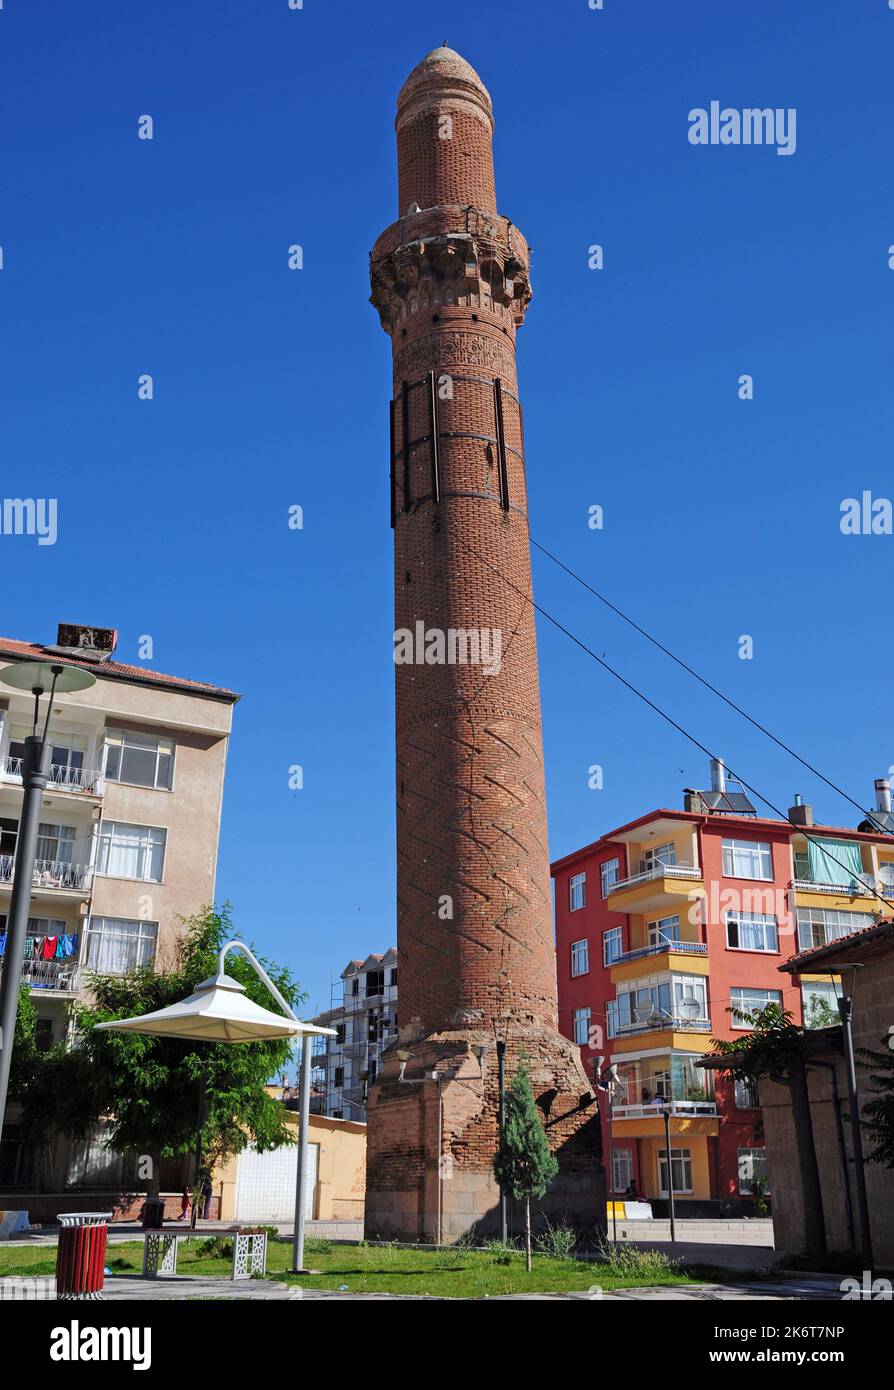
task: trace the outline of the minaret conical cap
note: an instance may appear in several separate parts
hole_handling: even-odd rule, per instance
[[[418,97],[430,97],[442,89],[445,95],[461,94],[473,100],[485,110],[492,119],[492,105],[489,93],[475,69],[458,53],[444,44],[434,49],[421,60],[405,80],[398,96],[398,116]]]

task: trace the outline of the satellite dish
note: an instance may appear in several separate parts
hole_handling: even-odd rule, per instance
[[[878,887],[884,896],[894,896],[894,863],[885,863],[879,865],[876,881]]]
[[[693,995],[688,995],[681,999],[677,1006],[677,1011],[680,1017],[689,1020],[693,1020],[701,1015],[701,1007],[697,998]]]
[[[854,882],[863,886],[867,890],[870,895],[874,895],[876,890],[876,878],[870,873],[865,873],[856,876]]]

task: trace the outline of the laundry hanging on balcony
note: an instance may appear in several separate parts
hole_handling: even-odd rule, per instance
[[[810,880],[815,883],[839,885],[848,885],[864,873],[859,844],[840,840],[825,840],[821,843],[812,837],[808,840],[808,868]]]
[[[77,954],[78,932],[67,934],[59,934],[54,936],[30,935],[25,938],[23,953],[23,960],[62,960],[70,958]],[[0,959],[5,955],[9,933],[0,933]]]

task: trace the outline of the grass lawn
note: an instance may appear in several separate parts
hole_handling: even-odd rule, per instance
[[[498,1255],[485,1250],[456,1249],[416,1250],[394,1246],[334,1245],[326,1241],[308,1241],[306,1257],[319,1274],[295,1277],[288,1273],[291,1260],[291,1242],[271,1241],[268,1246],[267,1276],[308,1287],[364,1293],[426,1294],[462,1298],[474,1298],[512,1293],[585,1291],[597,1285],[606,1290],[625,1287],[690,1284],[705,1278],[708,1271],[680,1271],[661,1257],[629,1247],[622,1247],[617,1265],[599,1265],[570,1258],[560,1259],[534,1254],[533,1273],[527,1275],[522,1255]],[[55,1270],[55,1247],[41,1246],[0,1248],[0,1275],[52,1275]],[[228,1278],[231,1271],[231,1259],[202,1252],[203,1238],[180,1241],[177,1273]],[[137,1273],[141,1272],[143,1242],[110,1243],[106,1263],[113,1273]]]

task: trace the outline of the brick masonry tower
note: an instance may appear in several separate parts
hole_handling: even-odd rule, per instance
[[[596,1102],[574,1045],[558,1033],[538,675],[529,548],[523,429],[516,377],[515,336],[530,300],[528,244],[517,228],[497,213],[492,152],[493,116],[489,94],[468,62],[445,46],[431,52],[411,73],[397,98],[398,218],[379,238],[371,254],[371,299],[392,342],[391,509],[395,548],[399,1043],[386,1054],[369,1098],[366,1225],[369,1236],[454,1240],[466,1230],[493,1231],[499,1222],[499,1195],[490,1169],[498,1131],[497,1039],[506,1043],[507,1079],[524,1054],[560,1171],[541,1207],[541,1214],[591,1228],[602,1222],[604,1202]]]

